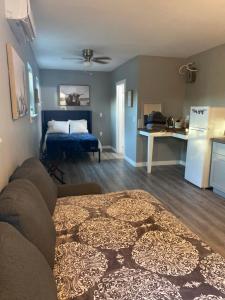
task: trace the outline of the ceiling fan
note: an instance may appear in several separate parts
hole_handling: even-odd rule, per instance
[[[85,65],[89,66],[93,63],[102,64],[108,64],[111,59],[111,58],[106,56],[96,57],[94,55],[94,50],[90,49],[83,49],[82,51],[82,55],[78,57],[67,57],[62,59],[69,60],[75,60],[79,62],[84,64]]]

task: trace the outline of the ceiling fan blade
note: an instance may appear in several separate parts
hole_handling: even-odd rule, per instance
[[[81,61],[85,60],[81,57],[79,58],[73,57],[64,57],[61,59],[66,60],[70,60]]]
[[[95,63],[102,64],[108,64],[109,62],[98,60],[91,60]]]
[[[93,59],[94,61],[101,60],[113,60],[109,57],[94,57]]]

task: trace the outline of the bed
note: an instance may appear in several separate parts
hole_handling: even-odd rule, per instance
[[[101,157],[100,155],[101,151],[101,147],[100,142],[92,133],[92,111],[77,111],[47,110],[42,112],[42,151],[47,158],[52,161],[61,160],[65,158],[71,158],[78,153],[87,152],[98,153],[98,159],[100,163]],[[53,120],[58,121],[66,121],[70,120],[74,121],[79,120],[86,120],[88,132],[74,133],[48,133],[48,127],[49,121]]]

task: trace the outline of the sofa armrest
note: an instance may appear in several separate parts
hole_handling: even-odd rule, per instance
[[[88,195],[91,194],[102,194],[102,190],[101,186],[96,183],[86,183],[82,184],[74,185],[76,184],[70,184],[58,185],[58,198],[70,196]]]

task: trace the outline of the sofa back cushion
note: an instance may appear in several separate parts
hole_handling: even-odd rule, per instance
[[[43,199],[40,193],[34,185],[30,181],[23,179],[13,181],[5,188],[0,196],[0,222],[7,222],[14,226],[24,236],[38,248],[45,257],[51,267],[54,267],[55,246],[56,236],[55,228],[51,216]]]
[[[47,172],[45,168],[39,160],[35,158],[31,158],[29,159],[28,159],[23,163],[21,167],[18,167],[11,177],[10,179],[11,181],[17,179],[27,179],[29,180],[37,187],[46,203],[51,215],[53,214],[55,207],[57,198],[58,190],[57,186]]]
[[[0,299],[5,300],[9,300],[13,299],[20,300],[30,299],[35,300],[57,300],[56,285],[52,272],[44,257],[36,247],[26,239],[12,226],[6,223],[0,222]]]

